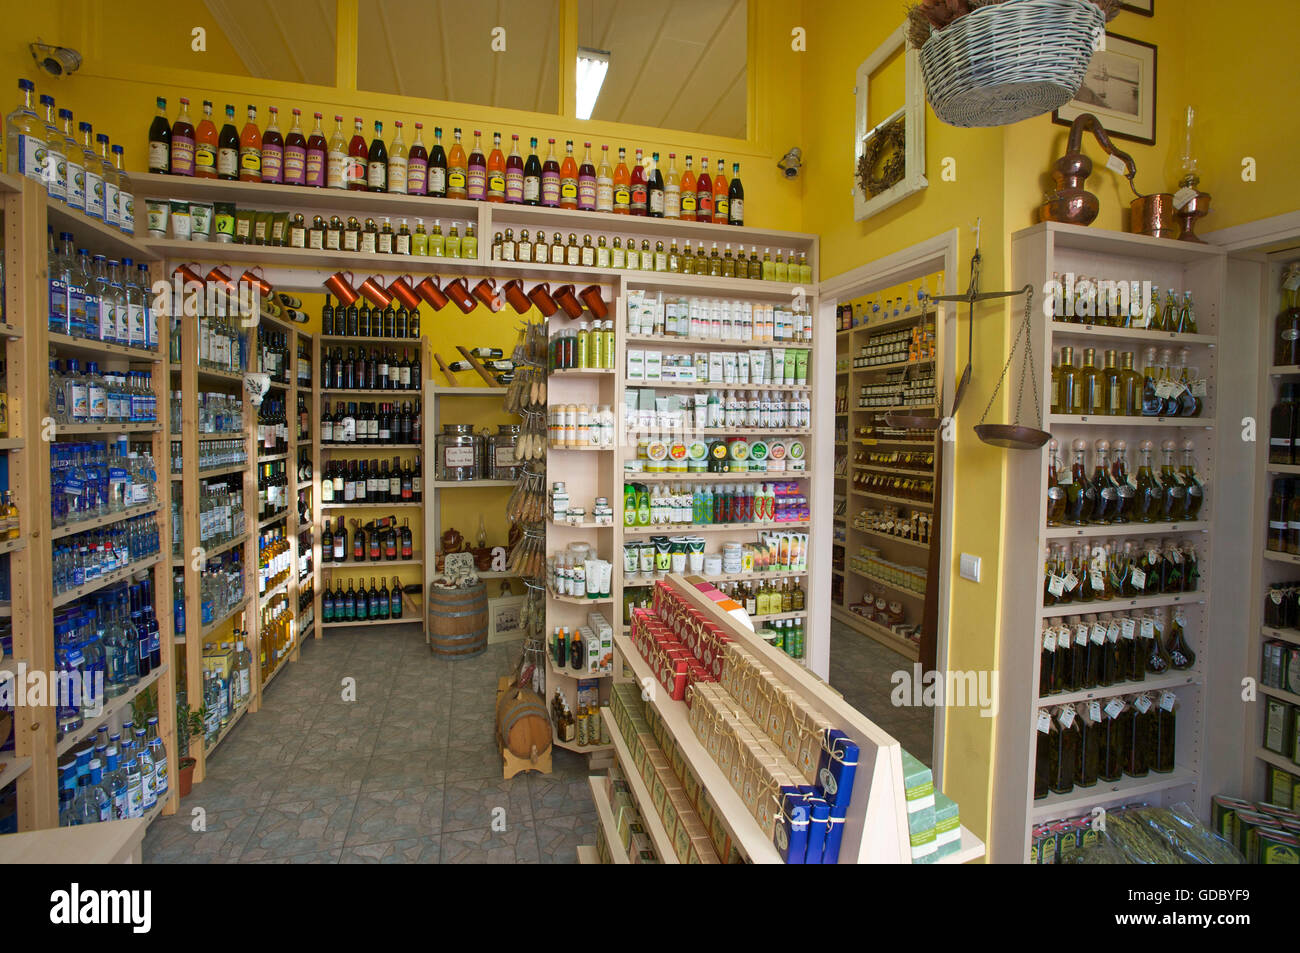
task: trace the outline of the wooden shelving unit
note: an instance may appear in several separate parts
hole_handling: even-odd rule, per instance
[[[1046,482],[1048,451],[1008,453],[1006,498],[1021,502],[1007,514],[1001,570],[1003,618],[999,664],[1002,693],[996,749],[993,827],[990,842],[993,862],[1023,862],[1029,855],[1033,824],[1123,804],[1139,797],[1165,804],[1188,800],[1202,817],[1216,788],[1205,777],[1213,740],[1206,737],[1210,672],[1239,670],[1239,655],[1214,605],[1221,587],[1239,585],[1218,572],[1222,536],[1231,538],[1230,497],[1219,494],[1238,436],[1235,424],[1221,436],[1214,417],[1226,398],[1218,383],[1230,370],[1222,365],[1227,257],[1220,248],[1066,225],[1043,224],[1014,233],[1011,287],[1042,287],[1056,272],[1092,275],[1115,280],[1150,280],[1158,289],[1192,290],[1200,334],[1173,336],[1160,332],[1133,331],[1050,320],[1034,308],[1031,346],[1039,377],[1034,382],[1047,428],[1065,449],[1075,440],[1126,439],[1133,471],[1141,441],[1153,440],[1158,454],[1163,439],[1193,439],[1204,493],[1199,523],[1145,525],[1146,536],[1192,536],[1199,561],[1200,587],[1197,592],[1044,607],[1044,556],[1049,547],[1080,537],[1075,528],[1046,527]],[[1190,670],[1115,689],[1141,692],[1160,685],[1175,694],[1178,704],[1174,771],[1130,779],[1033,799],[1037,713],[1074,697],[1043,695],[1038,682],[1042,632],[1051,619],[1104,612],[1120,614],[1173,606],[1181,612],[1196,660]],[[1052,357],[1064,346],[1098,348],[1098,367],[1105,349],[1137,351],[1136,363],[1142,363],[1141,348],[1153,344],[1191,348],[1191,362],[1208,382],[1204,410],[1200,418],[1090,417],[1050,413]],[[1131,526],[1083,527],[1082,540],[1130,539]]]
[[[13,641],[12,661],[35,671],[54,671],[56,663],[52,610],[120,582],[150,580],[159,633],[161,665],[110,702],[82,728],[58,739],[54,706],[18,705],[14,712],[14,753],[1,755],[0,786],[16,785],[18,831],[32,831],[58,826],[58,763],[103,720],[125,712],[129,703],[156,695],[160,734],[170,755],[176,755],[174,669],[168,662],[172,654],[170,562],[166,551],[55,597],[52,590],[51,569],[56,542],[76,532],[105,526],[134,516],[152,514],[157,522],[161,548],[170,545],[168,381],[163,363],[169,342],[166,319],[157,320],[157,351],[74,338],[50,330],[47,225],[74,234],[77,247],[118,260],[126,256],[159,272],[157,260],[145,245],[48,197],[44,187],[30,179],[0,175],[0,200],[4,221],[5,302],[0,334],[8,376],[10,428],[0,443],[19,516],[19,538],[6,542],[1,558],[9,560],[12,598],[6,608]],[[158,474],[156,503],[54,529],[51,516],[51,449],[64,442],[107,443],[124,434],[134,446],[151,453]],[[149,371],[159,423],[64,424],[48,427],[49,363],[52,358],[96,362],[103,371]],[[178,801],[174,785],[152,814],[175,812]]]

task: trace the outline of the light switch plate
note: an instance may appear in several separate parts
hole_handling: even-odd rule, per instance
[[[960,573],[961,577],[977,583],[980,582],[982,558],[970,554],[962,553],[960,557]]]

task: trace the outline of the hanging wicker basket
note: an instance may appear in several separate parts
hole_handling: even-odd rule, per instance
[[[1086,74],[1096,42],[1104,32],[1105,20],[1100,8],[1087,0],[1009,0],[977,9],[931,35],[919,52],[928,100],[939,118],[950,125],[965,127],[1007,125],[1061,107],[1075,96]]]

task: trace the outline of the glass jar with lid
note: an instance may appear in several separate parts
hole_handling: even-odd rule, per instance
[[[502,424],[497,426],[497,432],[486,437],[486,478],[497,480],[513,480],[517,478],[519,470],[519,464],[515,456],[515,452],[522,426],[515,424]]]
[[[444,481],[468,481],[480,479],[482,473],[483,441],[481,436],[473,432],[472,426],[467,424],[445,424],[437,439],[438,479]]]

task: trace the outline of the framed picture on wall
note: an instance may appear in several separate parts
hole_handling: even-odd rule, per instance
[[[1121,10],[1132,12],[1149,17],[1154,17],[1154,4],[1155,0],[1126,0],[1120,4]]]
[[[1156,79],[1156,46],[1107,31],[1103,48],[1094,53],[1083,82],[1075,98],[1052,113],[1053,122],[1069,126],[1080,113],[1093,113],[1111,136],[1151,145],[1155,143]]]

